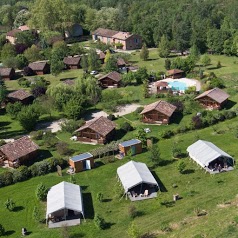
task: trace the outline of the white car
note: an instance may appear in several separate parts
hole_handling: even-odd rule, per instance
[[[90,74],[93,75],[97,75],[98,73],[98,71],[91,71]]]

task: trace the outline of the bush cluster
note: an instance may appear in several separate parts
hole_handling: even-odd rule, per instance
[[[51,172],[56,171],[56,165],[60,165],[62,167],[60,168],[65,168],[67,165],[67,160],[63,159],[51,158],[48,159],[40,162],[35,163],[31,166],[30,167],[22,166],[14,170],[10,171],[4,171],[6,172],[0,174],[0,187],[11,185],[11,184],[19,182],[24,181],[30,178],[47,174]]]

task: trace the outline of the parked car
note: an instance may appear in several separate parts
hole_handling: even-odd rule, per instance
[[[97,75],[98,73],[98,71],[91,71],[90,74],[93,75]]]

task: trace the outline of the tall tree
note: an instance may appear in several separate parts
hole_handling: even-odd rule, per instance
[[[4,82],[0,77],[0,106],[2,102],[3,103],[6,97],[7,93],[7,91],[6,86]]]
[[[99,59],[99,57],[96,51],[97,50],[91,49],[88,54],[88,60],[89,68],[90,72],[92,70],[99,70],[101,65],[101,63]]]
[[[117,60],[114,56],[110,56],[112,57],[108,58],[107,62],[105,64],[104,68],[105,72],[107,72],[116,71],[117,69]]]
[[[166,36],[164,35],[163,35],[160,40],[159,45],[158,43],[158,48],[159,56],[163,58],[167,58],[169,56],[170,52],[170,45],[168,40]]]
[[[148,60],[149,56],[149,51],[146,45],[147,44],[143,44],[140,54],[140,58],[144,61]]]

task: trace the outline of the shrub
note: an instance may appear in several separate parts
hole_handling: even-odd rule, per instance
[[[81,119],[81,120],[76,121],[71,119],[72,120],[66,120],[61,123],[61,130],[64,132],[74,133],[73,132],[84,124],[85,124],[85,121]]]
[[[162,131],[160,134],[161,137],[167,139],[173,136],[174,134],[175,133],[171,130],[166,130],[168,131]]]
[[[28,79],[24,78],[20,78],[19,80],[18,78],[18,82],[19,86],[26,88],[30,86],[30,83]]]
[[[55,147],[56,143],[57,145],[58,140],[55,136],[51,131],[48,131],[44,133],[43,137],[44,145],[49,148]]]
[[[6,107],[6,111],[11,117],[11,118],[15,119],[20,111],[21,111],[22,107],[22,104],[20,102],[17,102],[13,103],[8,103]]]
[[[128,214],[130,218],[134,219],[137,215],[138,212],[137,211],[135,206],[134,205],[130,205],[128,209]]]
[[[98,194],[97,192],[97,200],[100,202],[104,201],[103,200],[103,194],[99,192]]]
[[[2,178],[3,186],[5,186],[13,184],[13,174],[11,172],[7,171],[2,174],[3,177]]]
[[[178,171],[182,174],[184,171],[186,167],[186,165],[184,161],[179,161],[178,165],[177,166]]]
[[[61,141],[56,144],[56,148],[57,152],[61,155],[67,155],[71,154],[72,151],[70,150],[69,145],[65,142]]]
[[[94,222],[95,226],[99,229],[105,229],[106,227],[106,223],[104,219],[97,214],[96,214],[94,218]]]
[[[126,122],[125,122],[121,125],[121,129],[125,131],[125,132],[132,131],[134,129],[131,125],[130,123]]]
[[[6,144],[5,140],[0,140],[0,146],[1,146]]]
[[[127,232],[129,236],[129,237],[134,238],[140,238],[141,236],[141,234],[138,228],[135,224],[136,223],[132,222],[129,227]]]
[[[5,234],[5,230],[2,224],[0,224],[0,236],[4,236]]]
[[[36,131],[34,131],[30,133],[32,139],[37,140],[42,140],[44,133],[44,131],[40,130]]]
[[[46,174],[50,172],[49,170],[49,166],[48,161],[40,161],[42,162],[35,163],[35,164],[37,168],[37,176],[45,175]]]
[[[48,190],[43,183],[42,183],[38,184],[38,185],[36,189],[36,195],[37,199],[41,201],[45,201],[46,199]]]
[[[139,114],[143,111],[143,109],[145,108],[141,107],[139,107],[134,111]]]
[[[5,208],[10,211],[13,211],[15,207],[15,202],[10,198],[11,199],[8,198],[4,205],[5,205]]]
[[[172,149],[172,154],[174,158],[178,158],[182,156],[182,152],[180,148],[174,146]]]
[[[113,114],[109,114],[107,117],[108,119],[112,121],[116,119],[115,115]]]
[[[221,63],[222,62],[218,61],[217,66],[218,69],[222,67]]]

